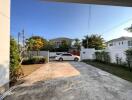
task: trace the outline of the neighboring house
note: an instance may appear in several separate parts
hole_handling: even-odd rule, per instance
[[[73,39],[68,38],[64,37],[60,37],[58,38],[57,38],[49,40],[50,41],[54,43],[56,48],[60,48],[58,47],[65,41],[67,42],[65,43],[69,43],[67,44],[71,46]]]
[[[111,56],[111,61],[112,63],[116,63],[117,59],[120,59],[121,62],[126,62],[126,58],[125,51],[131,48],[132,48],[132,37],[120,37],[120,38],[109,40],[111,41],[106,42],[107,47],[103,50],[95,50],[94,48],[92,49],[89,48],[87,49],[82,48],[81,51],[82,60],[83,59],[90,59],[88,58],[93,59],[95,59],[94,56],[95,58],[94,53],[97,51],[102,51],[109,52],[110,58]]]
[[[106,41],[107,47],[107,49],[120,49],[124,50],[125,48],[125,50],[131,48],[132,48],[132,37],[119,37],[121,38],[114,39],[107,42]]]
[[[107,42],[105,43],[107,44],[106,51],[110,52],[112,62],[116,62],[117,59],[120,59],[123,63],[124,61],[125,63],[126,59],[125,51],[131,48],[132,48],[132,37],[119,37],[121,38],[114,39]]]

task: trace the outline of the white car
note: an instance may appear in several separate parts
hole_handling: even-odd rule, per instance
[[[78,56],[73,55],[69,53],[62,53],[64,54],[57,55],[55,58],[55,60],[61,61],[65,60],[69,60],[80,61],[80,57]]]

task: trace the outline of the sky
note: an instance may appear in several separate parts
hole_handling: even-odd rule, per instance
[[[73,38],[71,39],[77,38],[81,39],[85,37],[84,36],[93,34],[97,34],[102,35],[102,36],[106,41],[123,36],[131,36],[132,38],[132,33],[128,32],[124,29],[132,25],[132,8],[128,7],[112,6],[99,5],[89,4],[69,3],[48,2],[43,2],[40,0],[12,0],[11,7],[11,36],[12,36],[17,39],[17,35],[19,31],[20,33],[24,28],[26,38],[27,38],[33,35],[42,36],[42,37],[47,39],[51,39],[59,37],[64,37]]]

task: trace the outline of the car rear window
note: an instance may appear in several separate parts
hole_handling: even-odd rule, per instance
[[[73,56],[70,54],[64,54],[61,56]]]

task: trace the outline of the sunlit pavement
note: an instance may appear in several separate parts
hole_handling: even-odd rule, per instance
[[[44,79],[43,72],[42,67],[41,69],[40,76],[43,76],[38,81],[37,78],[30,79],[28,75],[28,77],[30,81],[27,81],[23,84],[19,86],[15,89],[12,92],[12,94],[6,97],[5,100],[132,100],[132,83],[129,82],[117,77],[113,75],[96,68],[86,64],[82,62],[51,62],[45,66],[50,66],[50,69],[55,69],[49,72],[55,73],[48,76],[50,77]],[[32,75],[32,76],[36,74],[36,77],[38,73],[36,72],[35,71]],[[59,68],[57,71],[57,66],[59,66]],[[66,73],[64,70],[65,69],[66,70],[67,69]],[[35,81],[32,80],[36,79]],[[61,68],[62,65],[62,70]],[[59,72],[60,70],[60,74]],[[68,74],[69,72],[69,76]]]

